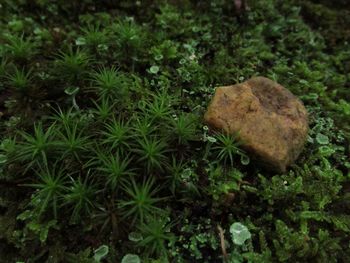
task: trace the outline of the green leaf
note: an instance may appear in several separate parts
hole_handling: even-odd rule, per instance
[[[33,212],[30,210],[25,210],[25,211],[18,215],[16,219],[19,220],[24,221],[28,219],[33,217]]]
[[[319,146],[319,151],[322,156],[328,157],[335,153],[335,150],[332,148],[328,146],[321,146],[320,148]]]
[[[50,226],[51,227],[56,225],[57,224],[57,220],[52,220],[48,222],[45,226],[46,227],[42,227],[40,231],[39,240],[40,238],[41,243],[44,243],[47,239]]]
[[[251,234],[246,226],[245,226],[239,222],[235,222],[237,223],[233,223],[230,227],[230,231],[233,243],[237,245],[243,245],[245,241],[251,238]]]
[[[140,263],[141,261],[138,255],[130,254],[125,255],[122,259],[122,262],[120,263]]]
[[[329,140],[328,136],[324,135],[320,133],[319,132],[316,136],[316,140],[319,144],[324,145],[325,145],[329,144]]]
[[[94,251],[94,259],[98,262],[100,262],[109,252],[109,247],[106,245],[101,245],[100,247],[95,250]]]
[[[48,222],[44,223],[40,223],[36,221],[32,221],[27,224],[28,229],[29,229],[34,232],[34,233],[39,234],[39,239],[41,243],[44,243],[47,239],[49,231],[49,229],[57,224],[57,220],[51,220]]]
[[[241,155],[241,163],[244,165],[248,165],[250,163],[250,159],[249,156],[245,155]]]
[[[6,155],[2,154],[0,154],[0,165],[6,163],[7,159]]]
[[[163,59],[163,55],[160,54],[156,56],[153,58],[158,61]]]
[[[79,37],[75,42],[77,46],[87,45],[86,44],[86,39],[83,37]]]
[[[130,241],[137,242],[142,240],[143,238],[141,234],[141,233],[136,232],[133,232],[129,233],[128,237]]]
[[[65,89],[64,92],[68,95],[74,95],[78,93],[79,91],[79,87],[69,87]]]
[[[157,66],[151,66],[150,68],[150,72],[153,74],[157,74],[159,71],[159,67]]]
[[[217,141],[216,138],[215,138],[211,136],[207,136],[206,138],[209,142],[214,143]]]

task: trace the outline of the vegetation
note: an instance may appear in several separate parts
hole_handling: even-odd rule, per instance
[[[0,4],[0,171],[0,262],[277,262],[350,262],[350,143],[350,37],[346,15],[350,10],[345,0],[339,0],[334,7],[313,1],[279,0],[247,1],[249,8],[237,9],[237,1],[222,0],[208,1],[152,1],[4,0]],[[298,161],[284,174],[275,174],[263,169],[245,153],[237,136],[212,132],[201,120],[216,86],[236,83],[257,75],[266,76],[279,82],[303,100],[310,114],[310,130],[306,146]],[[327,14],[332,24],[328,28],[322,14]]]

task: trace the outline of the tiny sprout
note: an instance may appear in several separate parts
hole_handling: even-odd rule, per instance
[[[230,231],[233,243],[237,245],[243,245],[245,241],[251,238],[251,234],[247,227],[240,223],[241,222],[235,222],[237,223],[233,223],[230,227]]]
[[[132,254],[127,254],[122,258],[122,262],[120,263],[140,263],[141,261],[138,255]]]
[[[163,59],[163,55],[161,54],[157,55],[153,58],[158,61]]]
[[[327,157],[328,157],[335,153],[335,150],[332,148],[328,146],[323,146],[319,147],[319,152],[322,156]]]
[[[248,156],[244,154],[242,154],[241,157],[241,163],[244,165],[248,165],[250,163],[250,159],[249,156]]]
[[[137,242],[143,240],[143,238],[141,234],[142,233],[136,232],[131,232],[130,234],[129,232],[128,238],[130,241]]]
[[[324,135],[320,133],[319,132],[316,136],[316,140],[319,144],[324,145],[325,145],[329,144],[329,140],[328,136]]]
[[[109,252],[109,247],[107,245],[103,245],[99,247],[95,250],[94,251],[94,260],[97,262],[101,262],[101,260],[107,256]]]
[[[72,102],[73,107],[78,110],[79,110],[79,107],[76,102],[76,95],[79,91],[79,87],[68,87],[70,88],[66,88],[64,91],[67,95],[71,96]]]
[[[211,136],[206,136],[206,140],[212,143],[213,143],[217,142],[216,138],[215,138]]]
[[[182,58],[179,62],[180,65],[184,65],[186,62],[186,60]]]
[[[82,37],[80,37],[76,39],[75,43],[77,46],[81,46],[86,45],[86,39]]]
[[[65,91],[66,94],[69,95],[73,96],[77,94],[79,90],[79,88],[77,87],[68,87],[70,88],[66,88]]]
[[[159,67],[157,66],[151,66],[150,68],[150,72],[153,74],[157,74],[159,71]]]

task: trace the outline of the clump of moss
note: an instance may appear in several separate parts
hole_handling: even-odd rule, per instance
[[[329,43],[329,48],[333,49],[337,47],[339,44],[341,47],[343,43],[350,40],[350,32],[348,28],[348,24],[350,23],[350,4],[346,1],[331,1],[331,5],[329,1],[308,1],[296,1],[302,8],[302,13],[307,22],[310,23],[313,28],[320,31],[324,37]]]
[[[29,3],[11,0],[0,11],[0,104],[1,118],[0,171],[0,247],[0,258],[6,261],[102,262],[119,262],[131,258],[149,262],[239,262],[306,261],[335,262],[349,259],[348,237],[350,232],[349,205],[349,123],[349,54],[341,41],[348,37],[342,27],[329,28],[322,18],[314,20],[312,29],[302,18],[307,12],[327,15],[334,25],[342,22],[334,10],[310,2],[262,1],[248,1],[249,9],[236,17],[234,1],[152,1],[118,1],[33,1]],[[299,160],[284,174],[277,175],[258,168],[240,148],[241,143],[235,137],[214,133],[202,123],[202,117],[215,86],[237,83],[256,75],[264,75],[281,83],[302,99],[310,113],[310,131],[306,147]],[[328,31],[337,36],[335,41],[328,37]],[[325,28],[319,32],[315,31],[316,25]]]

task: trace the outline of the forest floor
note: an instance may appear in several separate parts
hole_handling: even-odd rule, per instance
[[[321,262],[350,262],[350,91],[350,7],[346,0],[330,1],[272,0],[248,1],[248,6],[238,8],[238,1],[221,0],[209,1],[153,1],[3,0],[0,6],[0,262],[92,262]],[[309,133],[305,147],[297,161],[282,175],[264,169],[241,148],[241,143],[236,137],[215,132],[205,125],[203,116],[216,87],[242,82],[254,76],[265,76],[281,84],[302,100],[309,113]]]

